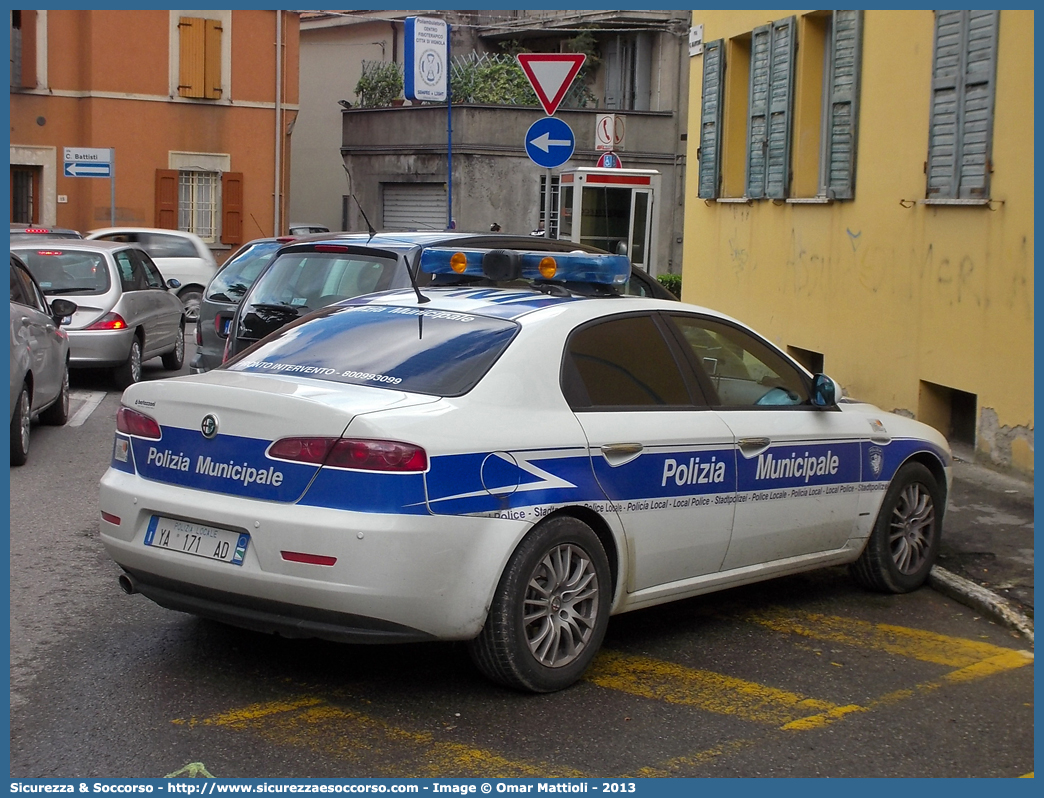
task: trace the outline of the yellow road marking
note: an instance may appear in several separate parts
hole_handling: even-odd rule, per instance
[[[759,740],[748,739],[729,741],[709,749],[686,756],[671,758],[658,767],[643,767],[631,774],[623,774],[617,778],[655,778],[676,777],[690,773],[693,768],[710,762],[717,758],[731,754],[756,744]]]
[[[513,761],[492,752],[461,743],[437,740],[432,733],[411,731],[393,726],[384,721],[328,703],[317,697],[303,697],[296,700],[261,703],[219,714],[208,718],[183,720],[174,722],[249,731],[277,744],[308,748],[369,769],[369,776],[442,777],[480,775],[504,778],[529,778],[544,777],[585,778],[589,775],[573,769],[552,766],[548,764]],[[409,749],[378,764],[373,761],[372,754],[387,754],[393,745]]]
[[[805,725],[799,728],[812,728],[826,725],[853,711],[863,711],[859,706],[841,706],[780,689],[706,670],[693,669],[656,659],[604,650],[596,658],[584,678],[598,686],[641,697],[694,708],[719,714],[739,717],[745,720],[787,728],[791,724],[802,721]]]
[[[743,620],[763,626],[777,632],[789,634],[866,649],[873,649],[908,658],[955,668],[963,668],[1014,651],[986,643],[903,627],[806,612],[779,609],[744,613],[738,616]]]
[[[841,705],[727,675],[618,651],[602,650],[583,678],[592,684],[634,696],[738,718],[785,731],[803,731],[822,727],[854,713],[863,713],[950,685],[963,684],[1033,663],[1033,653],[914,629],[804,612],[771,610],[743,613],[737,617],[781,633],[878,651],[953,668],[938,678],[870,700],[864,705]],[[253,704],[201,719],[181,719],[173,723],[213,726],[252,732],[277,744],[306,747],[368,769],[373,776],[443,777],[458,776],[587,778],[588,774],[573,769],[552,767],[544,763],[519,762],[471,745],[438,739],[434,733],[406,730],[312,695],[294,699]],[[634,777],[674,776],[756,744],[756,739],[734,740],[635,771]],[[374,755],[387,754],[389,747],[399,748],[395,761],[374,762]]]

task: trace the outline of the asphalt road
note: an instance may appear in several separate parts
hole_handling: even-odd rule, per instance
[[[75,408],[100,402],[65,428],[33,427],[29,464],[11,472],[11,777],[161,777],[199,763],[216,777],[586,777],[617,781],[659,776],[1014,777],[1033,771],[1033,666],[1024,641],[928,588],[906,596],[874,596],[855,587],[843,569],[829,569],[620,616],[612,619],[604,649],[583,681],[558,695],[532,696],[499,689],[478,676],[460,643],[369,647],[281,639],[234,629],[162,609],[141,596],[125,596],[117,587],[118,568],[106,557],[98,538],[97,484],[108,463],[119,396],[102,378],[77,375]],[[168,377],[155,360],[146,367],[147,378]]]

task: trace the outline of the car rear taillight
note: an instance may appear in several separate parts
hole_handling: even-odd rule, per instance
[[[127,325],[124,319],[118,314],[114,312],[110,312],[97,321],[85,329],[90,330],[119,330],[126,329]]]
[[[427,468],[427,457],[424,449],[407,443],[383,440],[306,437],[280,439],[271,446],[268,453],[270,457],[339,468],[391,472],[424,472]]]
[[[222,357],[222,364],[228,361],[231,355],[232,337],[230,330],[224,346]]]
[[[202,340],[201,325],[197,322],[195,329],[195,343],[197,347],[202,346],[203,341]]]
[[[347,247],[336,245],[325,245],[321,244],[314,246],[314,251],[318,252],[335,253],[343,253],[349,251]]]
[[[42,234],[46,234],[50,232],[50,229],[44,228],[37,228],[29,227],[24,230],[25,233]]]
[[[149,439],[159,440],[162,436],[159,424],[152,418],[127,407],[121,407],[117,414],[117,430],[123,433]]]

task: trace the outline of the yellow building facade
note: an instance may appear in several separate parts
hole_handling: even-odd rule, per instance
[[[847,395],[931,423],[956,443],[974,447],[979,460],[1032,475],[1034,407],[1033,152],[1034,45],[1033,11],[693,11],[690,41],[690,91],[685,213],[683,300],[722,310],[752,325],[814,371],[825,371],[844,385]]]

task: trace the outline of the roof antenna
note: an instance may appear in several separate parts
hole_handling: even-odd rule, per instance
[[[347,177],[350,196],[354,199],[367,226],[370,240],[377,234],[377,232],[369,221],[352,188],[352,183],[350,173],[346,165],[342,161],[341,165],[345,172]]]
[[[410,277],[412,286],[417,296],[419,305],[429,302],[431,299],[421,294],[417,281],[416,276],[419,272],[420,268],[420,261],[422,249],[418,248],[412,267],[407,262],[407,271]]]

